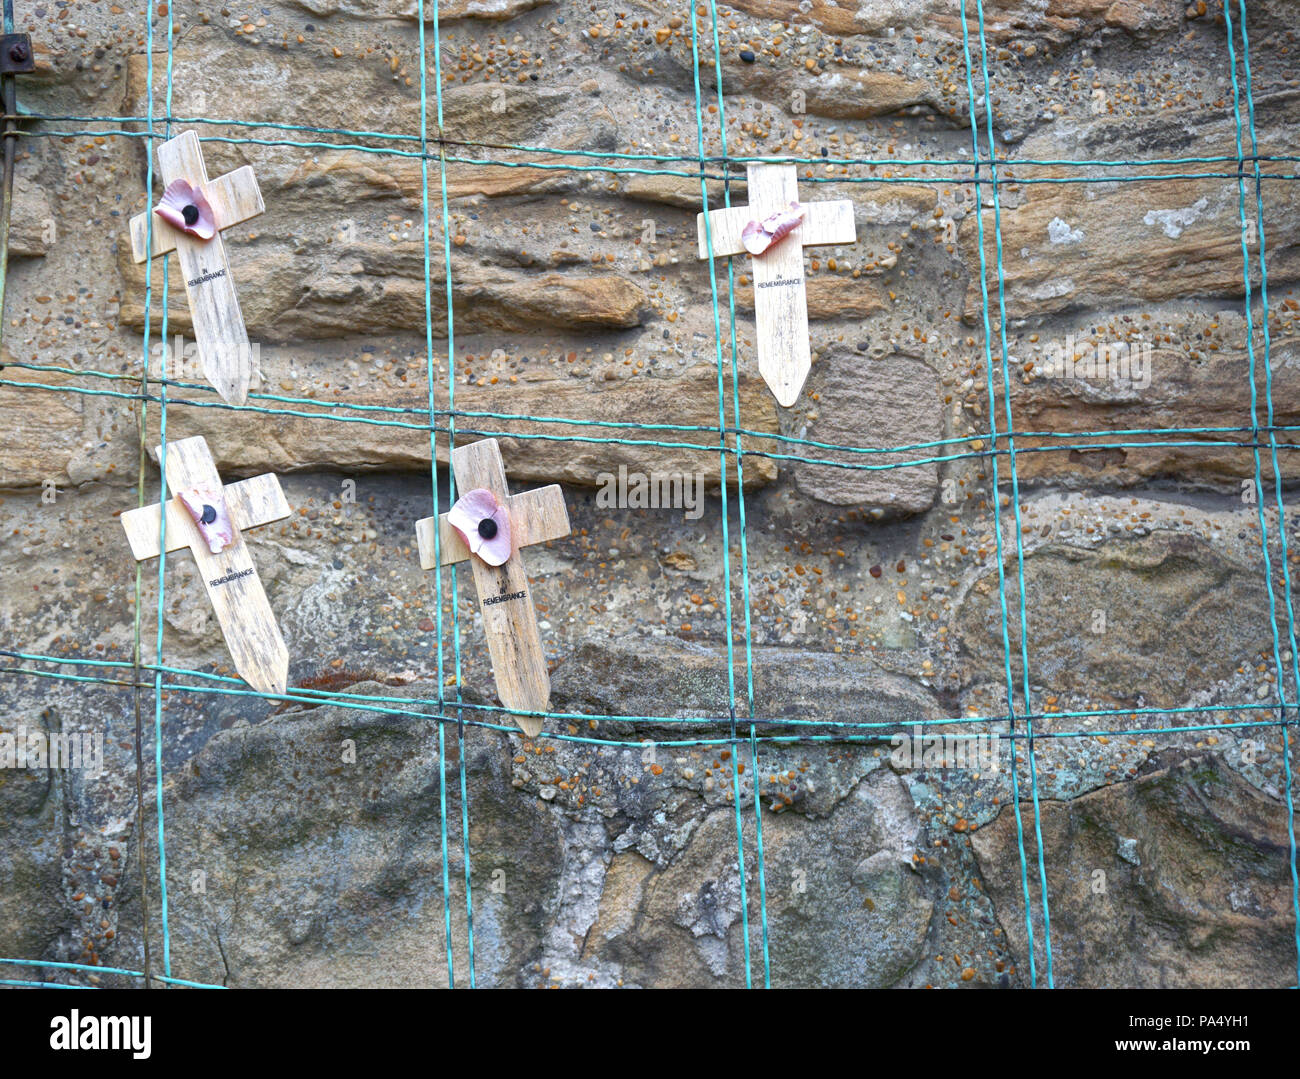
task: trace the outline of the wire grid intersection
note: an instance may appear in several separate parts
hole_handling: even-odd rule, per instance
[[[1028,985],[1054,986],[1050,908],[1035,747],[1043,739],[1277,728],[1282,740],[1293,909],[1296,913],[1297,981],[1300,985],[1300,899],[1289,736],[1298,705],[1287,692],[1300,682],[1279,450],[1294,450],[1297,426],[1274,423],[1263,181],[1296,181],[1294,156],[1259,154],[1244,0],[1224,0],[1236,154],[1134,160],[1007,160],[996,153],[993,107],[978,107],[993,100],[982,0],[973,5],[978,40],[972,40],[967,0],[959,4],[972,157],[952,159],[748,157],[728,153],[717,4],[708,0],[707,36],[699,19],[689,17],[697,154],[622,153],[472,141],[444,128],[442,45],[437,0],[426,24],[424,0],[416,11],[421,62],[419,135],[177,115],[172,110],[175,35],[170,7],[156,20],[146,14],[147,116],[27,115],[51,127],[23,137],[94,135],[144,139],[149,147],[145,194],[154,190],[154,142],[172,137],[179,126],[220,126],[278,133],[279,137],[201,135],[202,142],[352,151],[420,161],[428,409],[336,401],[253,392],[244,406],[213,400],[208,386],[149,375],[154,260],[146,261],[141,376],[23,362],[11,367],[83,378],[87,386],[0,379],[1,385],[135,402],[141,430],[138,501],[145,505],[147,412],[155,407],[165,461],[169,404],[428,432],[432,513],[441,512],[436,447],[470,435],[702,451],[690,435],[715,435],[720,475],[722,562],[729,715],[705,721],[711,735],[659,743],[669,747],[730,747],[746,986],[755,983],[754,937],[760,946],[762,985],[772,981],[758,760],[759,744],[877,743],[895,724],[764,717],[755,689],[744,473],[746,457],[869,471],[980,459],[989,462],[994,496],[1010,485],[1006,528],[1001,497],[992,498],[1007,711],[1001,715],[950,717],[926,725],[977,725],[1013,745],[1011,779],[1027,942]],[[748,429],[741,420],[734,269],[726,259],[727,306],[724,320],[717,259],[708,257],[717,378],[717,426],[585,419],[457,409],[448,166],[461,165],[697,179],[702,209],[709,210],[709,181],[721,181],[725,207],[746,163],[762,160],[795,164],[951,168],[954,176],[800,176],[801,183],[930,183],[967,185],[974,190],[989,428],[985,448],[971,449],[969,435],[887,447],[849,445]],[[1228,705],[1051,712],[1052,719],[1152,718],[1149,726],[1082,730],[1035,729],[1046,716],[1032,708],[1018,454],[1160,446],[1249,448],[1257,491],[1264,492],[1263,449],[1270,454],[1286,623],[1280,626],[1275,590],[1268,588],[1277,700]],[[1108,183],[1226,178],[1237,184],[1252,415],[1246,425],[1076,432],[1017,431],[1013,422],[1001,192],[1008,183]],[[11,660],[61,669],[10,667],[5,672],[131,689],[139,708],[142,688],[152,693],[159,930],[163,972],[146,971],[34,959],[0,959],[0,964],[122,976],[180,986],[219,988],[173,976],[163,801],[162,721],[164,693],[172,691],[311,703],[431,719],[437,722],[444,928],[448,984],[455,986],[446,753],[449,724],[457,742],[469,984],[475,984],[473,902],[465,746],[467,728],[514,732],[502,709],[462,700],[459,607],[451,602],[451,629],[444,624],[444,595],[457,596],[457,570],[434,574],[438,694],[429,700],[300,688],[281,695],[257,694],[235,678],[168,665],[163,656],[166,543],[157,568],[156,648],[152,663],[142,653],[142,570],[137,567],[133,662],[0,651]],[[440,232],[446,314],[447,408],[436,402],[433,232]],[[753,778],[754,880],[748,879],[739,763],[745,748]],[[164,113],[155,115],[155,26],[166,19]],[[663,716],[632,717],[548,712],[548,729],[565,720],[690,722]],[[1256,500],[1265,577],[1274,580],[1265,498]],[[604,746],[641,746],[640,742],[548,731],[541,737]],[[167,260],[162,261],[160,337],[166,371],[169,276]],[[710,94],[715,100],[721,154],[708,154],[705,109]],[[512,160],[468,154],[491,150],[544,155],[560,161]],[[1071,169],[1066,176],[1007,176],[1026,165]],[[729,502],[733,497],[739,528],[739,568],[733,566]],[[1263,365],[1265,424],[1258,422],[1257,352]],[[1260,718],[1231,722],[1196,722],[1228,710]],[[985,213],[992,209],[994,265],[986,255]],[[1041,932],[1035,931],[1030,875],[1040,891]],[[1252,228],[1259,240],[1257,280],[1246,238]],[[744,684],[737,685],[737,639],[744,645]],[[626,438],[583,434],[583,428],[624,430]],[[0,985],[64,985],[37,979],[4,979]],[[1191,171],[1126,174],[1126,170],[1169,166]],[[544,428],[521,434],[507,425],[519,419]],[[1013,629],[1018,630],[1019,682],[1013,672]],[[65,127],[79,124],[141,125],[143,129]],[[1161,717],[1184,714],[1190,723],[1161,726]],[[1008,604],[1008,566],[1015,567],[1014,603]],[[876,462],[875,455],[899,453],[920,456]],[[701,83],[710,51],[713,87]],[[1000,422],[995,367],[1001,376],[1003,416]],[[1015,536],[1014,558],[1004,550],[1004,533]],[[733,586],[738,576],[741,612],[733,610]],[[434,94],[427,87],[431,44]],[[436,172],[437,195],[430,196],[431,168]],[[1253,193],[1256,218],[1246,214]],[[749,922],[756,904],[758,931]]]

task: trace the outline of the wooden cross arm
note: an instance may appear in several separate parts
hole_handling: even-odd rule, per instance
[[[552,485],[508,497],[512,544],[515,549],[567,536],[571,530],[562,490],[559,485]],[[448,522],[446,513],[439,516],[441,565],[449,565],[466,561],[470,556],[470,551],[458,531]],[[419,520],[416,527],[421,569],[428,570],[436,568],[434,545],[434,517]]]
[[[228,510],[232,521],[240,531],[289,517],[291,511],[277,476],[268,474],[226,485],[224,491]],[[139,561],[159,556],[160,506],[153,505],[122,512],[121,518],[134,558]],[[167,501],[166,541],[168,553],[206,543],[178,496]]]
[[[799,242],[804,246],[853,243],[856,239],[853,203],[848,200],[803,203],[806,217],[798,229],[781,243]],[[708,211],[708,238],[706,237],[705,213],[697,214],[698,258],[708,258],[708,239],[712,239],[714,257],[726,257],[746,252],[740,236],[746,224],[753,219],[753,211],[747,206],[740,206]]]
[[[218,230],[233,226],[263,213],[266,208],[252,166],[243,166],[215,180],[205,182],[201,186],[212,208]],[[176,249],[179,231],[155,215],[150,258],[165,255]],[[149,218],[153,213],[152,208],[132,218],[129,224],[133,256],[135,263],[143,263],[146,259],[145,249]]]

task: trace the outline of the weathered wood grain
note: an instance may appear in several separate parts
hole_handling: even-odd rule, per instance
[[[509,496],[507,503],[511,522],[512,546],[516,549],[567,536],[570,530],[562,489],[558,484]],[[443,513],[439,516],[441,565],[461,563],[472,556],[461,535]],[[435,568],[433,517],[417,521],[417,536],[421,568],[427,570]]]
[[[853,202],[846,200],[804,203],[805,217],[797,232],[803,247],[851,243],[856,239]],[[748,254],[740,237],[746,224],[756,216],[750,205],[743,205],[709,211],[709,234],[706,238],[704,214],[697,214],[698,256],[702,259],[708,258],[708,243],[711,238],[715,258]],[[767,213],[761,213],[756,218],[761,220]]]
[[[268,474],[224,486],[227,508],[234,526],[234,541],[217,554],[212,553],[177,496],[166,501],[166,543],[169,553],[187,546],[194,557],[238,674],[256,691],[283,694],[287,687],[288,651],[241,531],[285,518],[291,513],[277,477]],[[174,491],[199,486],[221,487],[221,482],[205,439],[197,437],[167,443],[165,462],[168,487]],[[161,508],[155,504],[125,512],[120,517],[135,559],[158,557]],[[162,458],[161,446],[155,452]]]
[[[571,529],[561,488],[557,485],[510,496],[498,442],[490,438],[456,448],[451,459],[459,491],[486,488],[508,507],[511,529],[512,555],[503,566],[493,567],[473,556],[444,514],[439,518],[442,565],[448,565],[470,559],[498,694],[505,707],[517,713],[546,711],[549,707],[550,681],[521,547],[568,535]],[[434,569],[434,517],[417,521],[417,535],[422,569]],[[534,738],[544,726],[542,716],[517,714],[516,722],[527,735]]]
[[[234,226],[261,214],[266,210],[252,166],[244,166],[201,186],[212,209],[218,230]],[[145,246],[149,232],[148,218],[153,217],[151,257],[161,257],[177,249],[177,236],[184,235],[154,213],[152,209],[131,218],[129,225],[134,262],[141,263],[146,262]]]
[[[194,335],[205,377],[225,401],[237,405],[246,402],[252,374],[252,353],[236,290],[229,268],[221,230],[236,221],[227,222],[212,202],[218,233],[206,241],[195,238],[158,219],[154,226],[154,236],[168,233],[179,263],[192,318]],[[231,174],[225,187],[213,186],[208,179],[198,138],[194,131],[186,131],[158,147],[159,166],[164,186],[178,179],[184,179],[217,197],[243,221],[253,209],[261,213],[262,201],[251,170],[246,167]],[[138,227],[132,222],[133,253],[143,262],[144,236],[137,245],[135,237]]]
[[[852,202],[843,201],[803,203],[805,218],[799,227],[761,255],[751,257],[755,296],[755,323],[759,370],[781,406],[790,407],[796,402],[810,370],[811,360],[802,248],[806,246],[853,242],[856,238]],[[797,170],[793,165],[751,164],[748,168],[748,206],[708,211],[708,238],[703,213],[697,216],[699,258],[709,258],[710,239],[715,257],[724,257],[745,252],[740,233],[750,220],[762,220],[798,201]]]
[[[285,518],[291,513],[277,476],[261,475],[224,486],[226,500],[232,519],[238,527],[246,529]],[[124,512],[120,515],[134,556],[138,561],[159,556],[159,507],[155,504]],[[203,542],[195,525],[178,497],[168,499],[166,542],[169,553]]]

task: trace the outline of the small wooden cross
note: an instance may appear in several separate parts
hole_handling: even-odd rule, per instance
[[[757,349],[760,372],[783,408],[795,404],[810,369],[811,361],[802,247],[855,242],[856,238],[853,205],[849,200],[834,201],[801,203],[805,215],[801,226],[761,255],[752,256]],[[708,259],[710,237],[713,255],[720,258],[746,253],[741,237],[744,226],[752,220],[760,221],[798,201],[796,166],[754,163],[747,167],[749,205],[707,211],[708,233],[706,237],[706,213],[697,215],[699,258]]]
[[[223,486],[205,439],[198,436],[166,444],[165,467],[168,488],[177,493],[167,501],[166,540],[168,553],[188,547],[192,552],[238,673],[257,692],[284,694],[287,685],[288,652],[241,531],[286,518],[291,512],[277,476],[268,473]],[[218,553],[213,553],[181,500],[180,492],[202,487],[222,491],[233,528],[233,540]],[[151,505],[124,512],[120,516],[136,561],[159,557],[160,506]],[[162,460],[162,446],[155,451]]]
[[[445,513],[438,517],[441,566],[471,560],[480,607],[499,698],[508,709],[517,712],[545,712],[549,707],[550,681],[521,548],[570,534],[570,526],[562,490],[557,484],[512,496],[509,492],[498,441],[486,439],[454,449],[452,463],[458,489],[466,492],[485,487],[509,513],[512,553],[504,564],[496,568],[473,555]],[[421,568],[429,570],[438,568],[434,553],[434,517],[416,523]],[[540,733],[543,723],[541,716],[516,715],[516,722],[530,738]]]
[[[189,130],[157,147],[163,187],[179,179],[201,189],[213,211],[217,233],[205,241],[189,235],[167,223],[150,208],[129,221],[134,261],[141,264],[149,257],[164,256],[176,250],[192,317],[194,336],[206,377],[225,402],[239,405],[246,401],[251,379],[251,350],[235,286],[230,274],[221,231],[265,212],[263,199],[252,168],[245,165],[215,180],[208,180],[197,134]],[[151,251],[145,253],[149,218],[153,218]]]

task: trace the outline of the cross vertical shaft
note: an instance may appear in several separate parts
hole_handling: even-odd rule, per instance
[[[752,256],[756,340],[760,372],[782,407],[790,407],[798,398],[811,367],[811,359],[802,247],[855,242],[856,236],[852,203],[844,200],[800,204],[805,216],[799,227],[760,255]],[[726,257],[747,252],[741,237],[746,224],[789,210],[798,200],[798,174],[795,166],[754,163],[747,168],[749,205],[710,211],[697,215],[699,258]]]

